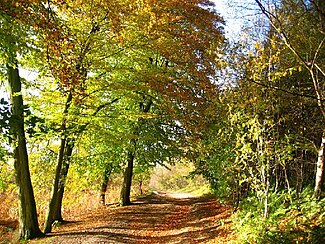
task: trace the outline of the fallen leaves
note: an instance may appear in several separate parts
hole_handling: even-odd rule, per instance
[[[40,240],[43,243],[224,243],[234,238],[231,232],[231,220],[230,222],[231,211],[228,207],[222,205],[212,198],[195,198],[188,195],[181,195],[158,193],[154,193],[149,196],[137,200],[133,205],[125,207],[116,207],[112,206],[102,207],[92,211],[70,218],[68,223],[55,228],[53,233],[44,239]],[[36,240],[31,243],[41,243]]]

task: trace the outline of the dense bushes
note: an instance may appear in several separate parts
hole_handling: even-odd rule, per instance
[[[324,199],[320,201],[318,201],[311,199],[313,192],[309,189],[305,189],[301,194],[284,192],[275,192],[270,197],[270,213],[267,219],[263,218],[262,214],[263,210],[263,206],[257,200],[255,197],[247,197],[240,205],[240,211],[237,212],[234,218],[234,226],[235,226],[239,243],[323,243],[325,239],[325,215],[324,217],[325,203]]]

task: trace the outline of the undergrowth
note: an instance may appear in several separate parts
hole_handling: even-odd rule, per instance
[[[325,198],[318,201],[312,198],[312,190],[306,189],[300,194],[284,192],[273,193],[270,197],[270,205],[269,203],[270,212],[269,217],[265,219],[262,216],[262,205],[255,197],[248,197],[241,203],[238,211],[233,218],[234,227],[237,233],[237,237],[238,243],[275,243],[279,244],[296,243],[307,243],[318,244],[325,243]]]

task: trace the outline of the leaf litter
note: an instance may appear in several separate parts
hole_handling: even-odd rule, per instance
[[[112,205],[98,208],[94,210],[81,213],[77,216],[71,216],[67,219],[67,223],[56,226],[53,231],[44,238],[32,241],[29,243],[145,243],[189,243],[228,243],[235,239],[231,227],[231,208],[221,204],[213,198],[209,197],[194,197],[190,194],[178,193],[172,193],[154,192],[150,195],[136,200],[132,205],[124,207],[119,207]]]

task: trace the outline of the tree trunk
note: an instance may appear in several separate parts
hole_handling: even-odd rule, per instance
[[[21,92],[21,82],[18,69],[11,66],[7,65],[9,88],[10,86],[10,93],[12,109],[12,115],[11,128],[13,135],[14,159],[15,174],[18,191],[19,205],[19,239],[23,239],[26,240],[44,235],[39,228],[35,201],[33,189],[30,176],[28,158],[24,128],[24,117],[23,100]]]
[[[61,173],[57,198],[57,204],[54,205],[58,208],[54,210],[54,218],[53,216],[54,221],[64,222],[62,215],[62,204],[65,186],[69,168],[71,160],[71,157],[74,146],[74,142],[69,142],[71,141],[67,140],[65,149],[66,149],[63,160],[62,168],[61,169]]]
[[[279,168],[277,163],[276,162],[275,169],[275,182],[274,191],[277,192],[279,187],[280,181],[279,171],[278,167]]]
[[[44,228],[44,232],[47,233],[51,232],[53,223],[56,219],[55,218],[57,214],[57,210],[59,206],[58,198],[58,194],[60,185],[61,177],[61,173],[64,160],[65,152],[65,148],[67,140],[66,135],[66,116],[72,100],[72,95],[73,94],[69,93],[65,107],[64,114],[64,118],[61,127],[61,141],[60,148],[58,156],[57,165],[56,169],[54,182],[53,184],[51,200],[50,200],[48,212]]]
[[[270,176],[268,166],[266,170],[265,174],[266,172],[265,178],[266,176],[265,181],[265,188],[264,192],[265,196],[264,203],[264,210],[263,217],[264,219],[268,218],[269,214],[269,198],[270,182]]]
[[[324,180],[324,169],[325,151],[325,132],[324,130],[322,137],[322,139],[320,147],[318,156],[316,173],[315,182],[314,194],[314,198],[319,199],[320,195],[321,195],[322,187]]]
[[[120,201],[120,205],[122,206],[126,206],[131,204],[130,197],[131,188],[132,182],[133,169],[134,157],[134,153],[130,151],[128,153],[127,163],[127,167],[124,173],[124,177],[123,184],[121,192]]]
[[[55,178],[52,191],[52,197],[50,201],[49,208],[45,224],[44,231],[46,233],[51,232],[53,222],[56,221],[63,222],[62,213],[62,204],[65,186],[67,176],[70,164],[70,160],[75,143],[75,139],[70,139],[66,138],[67,131],[66,126],[66,117],[72,101],[72,95],[70,91],[65,106],[65,110],[63,111],[64,117],[61,127],[61,141],[60,150],[58,156],[58,161],[56,171]],[[77,135],[81,134],[85,130],[89,123],[88,123],[81,126],[77,132]],[[103,104],[99,106],[93,114],[94,116],[103,108],[108,104]],[[119,100],[118,99],[114,99],[109,105]]]
[[[56,170],[55,177],[52,189],[52,195],[50,200],[49,207],[46,220],[44,227],[44,232],[47,233],[51,232],[52,228],[52,225],[55,220],[55,216],[56,214],[55,210],[57,209],[58,205],[57,198],[58,200],[58,193],[60,181],[61,171],[63,163],[64,146],[66,141],[66,138],[62,138],[60,148]]]
[[[100,196],[100,202],[104,207],[106,203],[106,199],[105,197],[108,184],[109,179],[111,172],[110,166],[106,166],[105,170],[104,171],[101,187]]]
[[[143,182],[141,178],[139,181],[139,187],[140,195],[143,195],[143,188],[142,190]]]
[[[122,206],[126,206],[131,204],[130,200],[130,196],[132,181],[133,170],[133,166],[136,150],[137,140],[139,139],[131,139],[131,142],[132,148],[129,149],[127,157],[127,167],[124,173],[124,179],[121,192],[120,199],[120,205]],[[141,102],[139,107],[141,112],[145,113],[149,112],[150,109],[153,104],[154,103],[150,100],[146,102]],[[144,123],[144,119],[139,117],[138,122],[138,123],[133,134],[138,137],[140,133],[139,128],[142,123]]]

